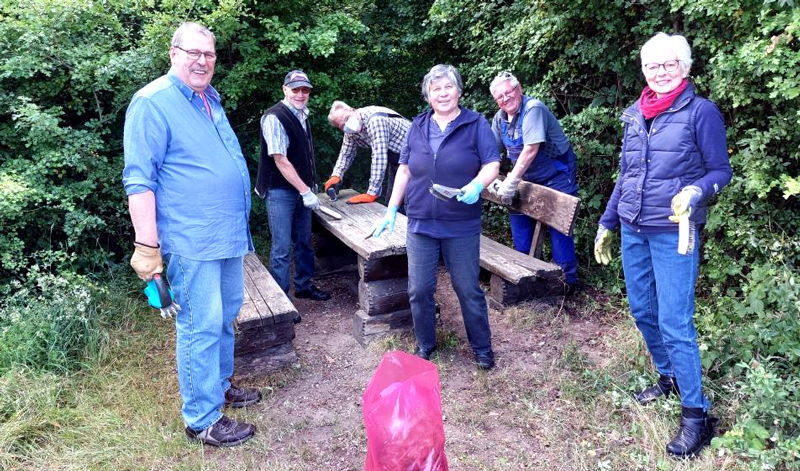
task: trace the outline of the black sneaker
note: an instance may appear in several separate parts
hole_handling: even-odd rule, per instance
[[[225,392],[225,406],[232,408],[242,408],[256,403],[260,401],[262,397],[260,391],[254,388],[239,388],[233,385],[231,385],[229,389]]]
[[[422,359],[427,360],[429,361],[431,356],[435,351],[436,349],[435,347],[431,349],[422,349],[421,347],[417,347],[417,348],[414,353],[414,355]]]
[[[250,439],[255,433],[256,427],[251,424],[237,422],[223,415],[218,421],[205,429],[200,431],[195,431],[187,427],[185,432],[189,440],[207,445],[219,447],[231,447],[239,445]]]
[[[492,351],[487,352],[475,354],[475,362],[479,369],[486,370],[492,369],[495,366],[494,355]]]
[[[325,301],[331,298],[330,294],[317,288],[313,284],[309,290],[295,290],[295,298],[305,298],[314,300],[319,301]]]

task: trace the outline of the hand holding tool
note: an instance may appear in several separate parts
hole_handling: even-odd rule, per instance
[[[144,244],[138,242],[134,242],[135,249],[130,261],[130,265],[134,270],[139,278],[145,281],[151,280],[154,275],[163,272],[163,264],[160,249],[158,246],[155,247]]]
[[[696,186],[692,185],[685,187],[677,194],[673,197],[671,203],[672,215],[669,217],[670,221],[679,223],[681,215],[685,214],[689,217],[702,196],[702,190]]]
[[[372,229],[370,233],[373,237],[380,237],[381,233],[386,229],[390,232],[393,232],[395,224],[398,208],[395,204],[390,204],[383,218],[376,222]]]
[[[611,243],[612,239],[611,235],[611,231],[602,225],[599,225],[594,244],[594,255],[597,263],[604,265],[608,265],[612,259],[611,254]]]
[[[456,188],[448,187],[440,184],[432,183],[432,185],[429,189],[429,192],[435,197],[443,201],[448,201],[448,200],[461,194],[461,190]]]
[[[521,180],[521,179],[517,177],[513,177],[509,175],[500,184],[497,192],[502,204],[507,205],[511,205],[515,196],[516,196],[518,186]]]
[[[310,189],[305,192],[300,194],[301,198],[302,196],[304,206],[312,210],[315,210],[319,208],[320,204],[318,197]]]
[[[181,308],[174,300],[174,292],[168,285],[166,278],[162,278],[160,274],[155,274],[152,279],[148,282],[146,287],[143,291],[147,299],[150,306],[159,310],[162,318],[171,318],[179,312]]]
[[[336,201],[338,198],[338,193],[341,186],[342,185],[341,178],[337,176],[332,176],[324,183],[324,189],[331,201]]]
[[[460,189],[460,194],[456,198],[457,200],[466,204],[474,204],[479,200],[480,194],[484,187],[483,183],[476,178]]]

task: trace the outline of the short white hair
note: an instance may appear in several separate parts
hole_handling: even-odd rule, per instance
[[[335,127],[338,125],[335,122],[335,120],[338,116],[341,111],[349,111],[354,110],[351,106],[347,105],[344,101],[336,100],[332,103],[328,118],[328,122]]]
[[[499,85],[505,82],[509,82],[512,87],[515,88],[520,84],[518,80],[511,72],[505,71],[498,74],[492,81],[489,87],[490,94],[494,97],[495,91]]]
[[[190,32],[195,32],[207,37],[210,37],[214,43],[216,42],[215,35],[206,27],[194,22],[185,22],[176,29],[172,37],[171,42],[171,47],[181,47],[183,35]]]
[[[684,67],[684,71],[688,74],[692,64],[691,48],[684,36],[677,34],[671,35],[661,32],[659,32],[646,42],[641,49],[640,54],[643,70],[645,63],[645,57],[658,50],[668,49],[674,52]]]
[[[451,65],[439,64],[431,68],[429,72],[424,76],[421,89],[424,99],[428,102],[428,89],[431,83],[442,78],[447,78],[456,85],[460,97],[463,91],[463,85],[461,77],[457,69]]]

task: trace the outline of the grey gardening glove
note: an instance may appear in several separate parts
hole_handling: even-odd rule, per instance
[[[521,179],[517,177],[513,177],[509,175],[499,186],[497,192],[502,204],[507,205],[511,205],[515,196],[517,192],[517,188],[521,180]]]
[[[300,194],[303,200],[304,206],[312,210],[316,210],[320,207],[320,202],[316,194],[314,194],[310,189],[303,193]]]

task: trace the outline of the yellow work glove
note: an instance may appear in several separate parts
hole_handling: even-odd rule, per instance
[[[608,265],[612,259],[611,254],[611,241],[612,243],[611,231],[602,225],[600,224],[595,238],[594,249],[594,255],[597,263],[604,265]]]
[[[346,201],[347,204],[371,203],[377,200],[377,196],[368,194],[360,194],[353,197]]]
[[[145,281],[150,281],[153,277],[153,275],[162,273],[163,269],[163,265],[160,248],[150,246],[136,242],[134,242],[135,249],[130,261],[130,265],[134,270],[139,278]]]
[[[679,223],[681,215],[689,216],[692,212],[702,196],[702,190],[696,186],[687,186],[672,198],[671,205],[672,215],[668,217],[671,222]]]
[[[324,187],[325,192],[327,192],[329,188],[340,183],[341,182],[341,178],[337,176],[332,176],[325,182]]]

